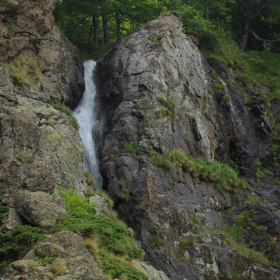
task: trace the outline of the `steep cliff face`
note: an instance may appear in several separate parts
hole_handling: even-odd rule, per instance
[[[0,45],[0,61],[9,65],[13,79],[19,82],[23,82],[28,84],[35,89],[50,93],[56,92],[59,99],[70,107],[75,107],[81,96],[84,90],[83,72],[83,68],[80,55],[76,48],[67,43],[61,38],[59,29],[54,24],[52,13],[56,2],[55,0],[23,1],[24,0],[14,1],[6,0],[1,2],[0,13],[0,34],[1,38]]]
[[[199,51],[193,38],[182,33],[180,20],[174,15],[159,18],[133,33],[119,43],[99,64],[99,69],[105,82],[104,89],[106,96],[116,102],[111,114],[111,127],[103,148],[101,166],[105,181],[105,188],[114,199],[124,218],[137,232],[148,261],[161,269],[174,279],[271,279],[279,277],[279,270],[257,264],[243,252],[229,236],[224,233],[226,223],[228,229],[237,229],[250,247],[259,250],[263,247],[274,248],[270,253],[271,259],[278,262],[279,214],[279,199],[274,199],[274,204],[264,200],[262,195],[256,196],[259,186],[256,182],[254,158],[258,158],[260,153],[259,146],[260,141],[269,141],[270,126],[268,120],[263,112],[256,112],[263,102],[257,95],[252,97],[252,102],[245,105],[243,94],[234,88],[234,77],[220,64],[214,61],[207,62],[204,56]],[[215,162],[219,160],[237,166],[241,176],[247,177],[254,189],[251,194],[251,187],[231,169]],[[275,184],[270,183],[269,188],[279,193]],[[254,240],[249,240],[254,233]]]

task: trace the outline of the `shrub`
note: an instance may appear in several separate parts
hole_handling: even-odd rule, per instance
[[[16,227],[9,232],[9,234],[5,234],[0,231],[0,245],[1,243],[0,252],[0,261],[2,262],[6,260],[14,261],[14,260],[18,259],[28,252],[33,246],[36,242],[41,240],[45,237],[42,233],[41,229],[37,227],[33,227],[29,225],[22,225]]]
[[[9,211],[9,206],[6,206],[0,205],[0,221],[6,216],[8,215]]]
[[[134,239],[128,233],[128,228],[124,223],[117,219],[95,214],[94,207],[87,202],[87,201],[80,198],[76,191],[67,191],[61,190],[60,194],[65,200],[68,214],[60,219],[53,229],[57,232],[64,230],[69,230],[83,235],[88,237],[94,235],[100,242],[100,247],[108,253],[124,257],[128,259],[136,258],[143,259],[143,253]]]
[[[130,265],[130,263],[111,255],[106,254],[108,255],[102,254],[104,255],[100,255],[100,257],[102,268],[105,274],[109,275],[113,278],[135,280],[148,280],[148,277]]]

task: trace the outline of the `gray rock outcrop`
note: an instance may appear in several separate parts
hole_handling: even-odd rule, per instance
[[[118,206],[121,214],[137,233],[148,260],[153,265],[162,269],[171,279],[216,279],[238,275],[244,279],[271,279],[279,274],[278,270],[257,265],[253,260],[233,249],[224,233],[207,233],[209,228],[219,228],[227,223],[227,218],[222,216],[226,209],[230,210],[243,205],[250,192],[239,188],[235,180],[228,181],[225,191],[219,190],[214,182],[219,178],[206,179],[206,175],[200,174],[201,166],[195,171],[189,166],[182,168],[183,162],[163,156],[168,152],[180,152],[202,160],[210,165],[214,162],[229,157],[223,161],[231,164],[231,158],[240,161],[241,175],[246,176],[255,187],[253,176],[254,169],[252,159],[259,154],[258,143],[260,137],[252,123],[253,118],[245,107],[244,96],[231,86],[227,87],[213,72],[214,66],[210,66],[197,47],[192,37],[182,33],[182,24],[176,16],[171,15],[158,18],[125,38],[99,63],[98,69],[104,82],[104,90],[107,98],[115,101],[114,107],[111,111],[111,129],[106,138],[102,153],[101,169],[104,176],[105,188]],[[273,243],[278,221],[277,217],[277,222],[260,237]],[[232,85],[234,77],[217,69],[220,76]],[[263,219],[257,219],[258,225],[265,225]]]

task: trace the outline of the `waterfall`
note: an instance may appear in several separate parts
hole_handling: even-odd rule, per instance
[[[77,120],[80,126],[79,133],[83,143],[85,151],[85,167],[87,171],[91,173],[96,181],[96,186],[98,189],[102,189],[103,179],[100,173],[99,166],[98,150],[100,149],[104,123],[103,118],[100,121],[98,118],[97,113],[99,109],[99,102],[97,97],[97,93],[95,84],[93,80],[93,72],[96,65],[95,61],[91,60],[84,62],[85,76],[84,78],[85,82],[85,91],[81,100],[74,112],[73,115]]]
[[[233,99],[229,91],[226,83],[221,79],[220,80],[225,87],[225,94],[228,98],[229,100],[230,110],[232,115],[232,119],[238,129],[238,131],[237,132],[242,135],[245,133],[245,128],[242,112],[242,107],[238,106],[238,108],[237,108]],[[239,103],[238,105],[240,105]]]

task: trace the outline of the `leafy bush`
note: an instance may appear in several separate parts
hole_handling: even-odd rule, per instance
[[[6,216],[8,215],[9,211],[9,206],[6,206],[0,205],[0,221]]]
[[[42,233],[41,229],[37,227],[33,227],[29,225],[22,225],[16,227],[9,232],[9,234],[5,234],[0,231],[0,245],[1,243],[0,252],[0,262],[7,260],[13,261],[18,259],[28,252],[36,242],[41,240],[45,237]]]
[[[119,220],[106,217],[102,215],[95,215],[94,206],[89,204],[84,200],[80,198],[78,194],[74,190],[68,191],[60,190],[60,194],[65,200],[68,214],[60,219],[55,226],[54,230],[57,232],[64,230],[68,230],[88,236],[96,236],[100,242],[100,248],[104,251],[114,255],[121,256],[128,259],[137,258],[142,259],[143,253],[136,241],[131,236],[126,225]]]
[[[109,275],[113,278],[135,280],[148,280],[148,277],[141,272],[134,268],[129,263],[114,256],[110,255],[106,254],[108,255],[100,255],[99,257],[101,261],[102,267],[105,274]]]

